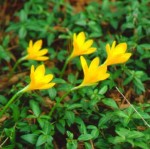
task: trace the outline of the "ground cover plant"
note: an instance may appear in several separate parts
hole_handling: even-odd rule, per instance
[[[0,3],[1,12],[0,15],[0,73],[0,148],[7,149],[28,149],[32,148],[43,149],[48,149],[52,148],[59,149],[63,148],[72,149],[82,148],[89,149],[124,149],[128,148],[143,149],[150,149],[150,68],[150,17],[149,12],[150,2],[147,0],[123,0],[88,0],[82,1],[66,0],[29,0],[25,1],[21,0],[10,1],[6,0]]]

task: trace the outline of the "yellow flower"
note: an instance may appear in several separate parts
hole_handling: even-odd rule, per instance
[[[80,32],[77,36],[76,33],[74,33],[73,38],[73,51],[70,57],[70,59],[77,56],[83,55],[90,54],[96,51],[96,48],[92,47],[91,47],[93,43],[93,40],[89,40],[85,41],[85,34],[84,32]]]
[[[116,42],[114,41],[112,45],[112,46],[111,48],[109,44],[106,45],[107,58],[105,62],[103,62],[107,65],[111,65],[115,64],[124,63],[131,57],[131,53],[126,53],[127,45],[126,43],[121,43],[116,46]]]
[[[83,82],[78,86],[88,86],[93,85],[99,82],[100,81],[107,79],[107,78],[111,75],[107,73],[107,66],[105,65],[100,65],[99,67],[99,59],[98,57],[94,58],[90,64],[89,68],[87,64],[87,63],[84,57],[82,56],[80,57],[82,68],[83,68],[84,76]]]
[[[42,47],[42,40],[40,40],[36,41],[33,45],[33,41],[31,40],[30,39],[29,46],[27,49],[28,54],[24,57],[24,59],[28,59],[29,60],[30,59],[31,60],[44,61],[49,59],[48,56],[43,56],[48,53],[48,50],[46,49],[41,49]]]
[[[42,63],[42,65],[38,66],[35,70],[33,65],[32,64],[31,69],[30,77],[31,81],[29,85],[22,90],[24,91],[35,90],[39,89],[40,90],[44,89],[48,89],[54,86],[56,84],[52,82],[49,82],[53,79],[53,75],[51,74],[45,75],[45,67]]]

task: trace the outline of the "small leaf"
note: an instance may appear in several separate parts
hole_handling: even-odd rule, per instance
[[[39,135],[35,134],[25,134],[27,135],[22,135],[21,138],[26,141],[32,144],[35,144]]]
[[[68,121],[72,124],[73,123],[75,119],[75,115],[74,112],[70,111],[66,111],[65,113],[65,117],[67,120]]]
[[[74,83],[75,79],[75,76],[73,74],[69,74],[68,76],[68,80],[70,83]]]
[[[83,134],[79,136],[78,139],[80,141],[87,141],[92,139],[94,137],[90,134]]]
[[[36,101],[32,100],[30,100],[30,106],[35,116],[38,117],[40,114],[41,113],[39,105]]]
[[[101,101],[106,105],[111,107],[115,109],[118,109],[118,107],[115,101],[111,98],[106,98]]]
[[[27,13],[23,10],[21,10],[20,15],[20,20],[21,22],[25,22],[27,19]]]
[[[7,103],[7,100],[5,96],[1,95],[0,96],[0,104],[4,104],[3,105]]]
[[[98,93],[102,95],[106,93],[108,89],[108,86],[106,85],[102,87]]]
[[[22,39],[26,36],[27,32],[26,28],[23,26],[19,29],[19,37]]]
[[[57,92],[55,88],[54,87],[49,89],[48,90],[49,96],[52,100],[53,99],[56,97]]]
[[[45,143],[47,142],[47,135],[40,135],[38,138],[36,145],[36,146],[40,146]]]
[[[141,91],[145,92],[145,88],[142,82],[139,78],[136,77],[136,79],[135,77],[133,82],[136,87]]]

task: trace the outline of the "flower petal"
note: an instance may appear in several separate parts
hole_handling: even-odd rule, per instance
[[[93,43],[93,40],[88,40],[84,43],[83,48],[84,49],[89,49]]]
[[[48,50],[46,49],[41,49],[41,50],[37,52],[37,56],[42,56],[48,53]]]
[[[38,88],[38,89],[42,89],[40,90],[44,89],[48,89],[53,87],[56,83],[48,83],[50,84],[46,84]]]
[[[48,60],[50,58],[46,56],[41,56],[36,58],[35,59],[35,60],[42,61]]]
[[[97,57],[93,59],[89,67],[89,69],[91,72],[96,70],[98,68],[99,62],[99,58]]]
[[[114,50],[116,54],[124,54],[125,53],[127,48],[127,44],[125,43],[122,43],[118,44],[115,48],[115,50]]]
[[[84,32],[80,32],[77,36],[77,41],[80,47],[81,46],[84,44],[85,40],[85,36]]]
[[[84,57],[82,56],[80,56],[80,59],[83,70],[85,76],[88,72],[88,66],[86,61]]]
[[[34,51],[39,51],[41,49],[42,45],[42,40],[39,40],[35,42],[33,46]]]

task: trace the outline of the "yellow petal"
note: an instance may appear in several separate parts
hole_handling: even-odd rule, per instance
[[[44,83],[48,83],[53,79],[53,75],[51,74],[49,74],[45,76],[44,77],[42,80]]]
[[[41,57],[36,57],[35,60],[41,61],[45,61],[49,59],[49,57],[45,56],[39,56]]]
[[[33,45],[33,41],[31,39],[29,42],[29,47],[32,47]]]
[[[82,56],[80,56],[80,59],[83,70],[85,76],[86,74],[87,72],[88,74],[88,66],[86,61],[84,57]]]
[[[84,43],[83,48],[84,49],[89,49],[93,43],[93,40],[88,40]]]
[[[90,54],[96,51],[98,49],[96,48],[90,48],[88,49],[82,53],[83,55]]]
[[[40,66],[36,68],[35,72],[34,72],[36,76],[36,80],[40,79],[44,76],[45,72],[45,68],[43,64],[41,65]]]
[[[115,47],[116,43],[116,41],[113,41],[111,49],[112,51]]]
[[[127,60],[128,62],[128,60],[131,56],[133,54],[129,53],[125,53],[124,55],[120,56],[119,61],[118,59],[119,63],[125,63]]]
[[[109,56],[111,52],[110,49],[110,45],[108,44],[106,44],[106,51],[108,56]]]
[[[99,64],[99,58],[97,57],[93,59],[89,67],[89,69],[91,72],[96,70],[94,69],[97,69]]]
[[[127,44],[125,43],[122,43],[118,44],[115,48],[116,55],[117,54],[121,54],[125,53],[127,48]]]
[[[85,36],[84,32],[80,32],[77,36],[77,41],[80,47],[81,46],[84,44],[85,40]]]
[[[40,90],[52,88],[56,83],[48,83],[50,84],[46,84],[44,85],[37,89],[42,89]]]
[[[39,51],[41,49],[42,45],[42,40],[39,40],[35,42],[33,46],[34,51]]]
[[[47,52],[48,54],[48,50],[47,49],[43,49],[37,52],[37,56],[42,56],[46,54]]]

